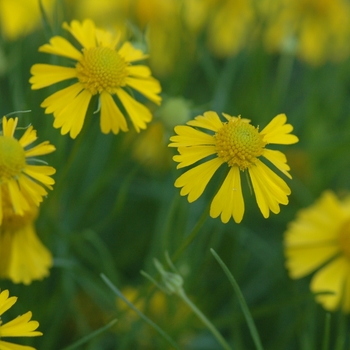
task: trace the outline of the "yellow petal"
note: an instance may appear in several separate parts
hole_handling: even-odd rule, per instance
[[[210,211],[210,216],[214,218],[218,217],[221,213],[221,221],[226,224],[230,219],[232,215],[236,223],[240,223],[243,217],[244,211],[245,209],[241,185],[240,171],[238,167],[231,167],[223,183],[218,192],[215,196],[211,204]]]
[[[131,76],[142,78],[146,78],[151,76],[151,71],[149,67],[142,65],[136,65],[132,66],[128,66],[127,69],[129,73],[130,77]]]
[[[187,124],[191,126],[204,128],[216,132],[223,126],[223,122],[220,119],[216,112],[210,111],[208,111],[203,114],[203,116],[198,116],[193,120],[188,121]]]
[[[23,172],[39,182],[46,185],[52,185],[55,183],[54,179],[53,179],[49,176],[52,175],[57,171],[52,167],[51,166],[39,165],[26,165],[26,167],[22,170]]]
[[[271,120],[271,122],[259,133],[264,136],[264,141],[268,143],[277,144],[292,144],[298,142],[299,140],[296,135],[291,135],[290,132],[292,132],[293,128],[292,124],[286,124],[287,118],[285,114],[279,114]]]
[[[53,124],[55,128],[61,127],[61,134],[64,135],[70,132],[70,137],[74,139],[80,132],[83,126],[85,118],[92,95],[86,90],[84,90],[74,98],[65,108],[58,112],[54,112],[55,120]]]
[[[148,57],[148,55],[146,55],[140,50],[133,47],[130,42],[125,42],[119,50],[118,53],[128,62],[132,62],[142,60]]]
[[[346,257],[339,257],[328,264],[321,269],[316,273],[312,279],[310,287],[313,293],[324,292],[328,291],[334,293],[327,295],[317,295],[316,298],[317,301],[322,304],[325,309],[332,311],[338,308],[342,300],[344,293],[344,288],[345,282],[349,279],[350,273],[350,267],[349,262]]]
[[[30,346],[21,345],[8,342],[1,340],[0,341],[0,349],[3,350],[36,350],[36,349]]]
[[[256,164],[248,169],[249,173],[252,183],[257,203],[260,210],[265,218],[269,217],[269,213],[270,209],[273,213],[279,213],[280,209],[279,204],[288,204],[288,199],[287,194],[290,194],[290,190],[286,183],[270,169],[264,164],[259,160],[257,160]]]
[[[43,201],[43,197],[47,195],[48,194],[46,190],[40,185],[36,183],[36,182],[24,175],[20,176],[19,181],[20,187],[22,192],[26,193],[36,206],[39,206],[42,201]],[[47,186],[51,189],[53,187],[49,186]]]
[[[15,337],[30,336],[28,337],[34,336],[38,336],[42,335],[42,333],[34,330],[38,328],[39,324],[37,321],[31,321],[32,314],[29,310],[28,312],[22,315],[15,318],[11,321],[6,323],[1,326],[1,337]]]
[[[103,92],[100,96],[101,110],[100,123],[101,131],[106,134],[111,131],[115,134],[118,134],[120,129],[125,132],[128,131],[127,123],[124,116],[118,107],[110,94]]]
[[[264,149],[263,153],[262,155],[267,159],[275,166],[284,174],[288,177],[292,178],[288,171],[290,170],[290,167],[288,166],[286,157],[282,152],[275,150]]]
[[[177,151],[181,154],[179,155],[175,155],[172,160],[181,163],[177,165],[177,169],[188,166],[195,163],[200,160],[214,154],[216,154],[216,149],[214,145],[210,145],[212,146],[205,146],[183,147],[179,147]]]
[[[224,162],[219,158],[214,158],[191,169],[186,172],[179,177],[175,182],[175,187],[182,188],[180,192],[181,195],[184,196],[188,195],[188,201],[192,202],[196,200],[200,197],[208,183],[216,171]]]
[[[75,68],[64,67],[60,66],[45,64],[36,64],[32,66],[31,71],[32,76],[29,81],[32,85],[32,89],[38,89],[49,86],[62,81],[69,79],[76,78],[77,76],[77,72]]]
[[[76,97],[84,88],[82,84],[78,83],[72,85],[58,91],[51,95],[47,98],[41,103],[41,107],[46,108],[45,111],[46,114],[59,113],[66,108],[67,105],[73,101]]]
[[[29,126],[26,130],[25,132],[19,140],[19,142],[23,148],[34,142],[37,138],[36,130],[33,130],[33,126]]]
[[[127,112],[137,132],[140,132],[140,129],[146,129],[147,126],[146,123],[150,122],[152,118],[152,115],[148,108],[138,102],[132,97],[122,89],[117,89],[117,95]]]
[[[26,158],[41,155],[45,155],[51,153],[56,150],[55,146],[51,145],[48,140],[43,142],[30,149],[25,151],[25,154]]]
[[[189,126],[183,125],[179,125],[174,128],[175,132],[179,135],[172,136],[169,140],[173,142],[168,145],[170,147],[181,147],[201,145],[215,145],[216,141],[213,136],[193,128]]]
[[[125,80],[127,86],[129,86],[134,89],[136,90],[150,100],[158,105],[160,105],[161,100],[162,100],[160,96],[157,94],[161,92],[161,87],[159,81],[151,77],[147,79],[141,79],[137,78],[127,77]]]
[[[6,183],[9,191],[10,198],[13,208],[14,212],[19,215],[23,215],[25,210],[29,210],[29,206],[27,201],[19,189],[17,181],[13,180],[10,181]]]
[[[80,23],[79,21],[75,20],[71,21],[70,26],[65,22],[66,23],[63,23],[62,27],[71,33],[80,44],[85,48],[92,48],[96,47],[96,29],[95,25],[92,20],[87,19]]]
[[[69,41],[64,38],[60,36],[55,36],[50,39],[50,44],[46,44],[41,46],[39,49],[40,52],[43,52],[55,55],[57,55],[73,59],[77,61],[81,59],[82,55],[82,53],[75,48]]]
[[[9,297],[9,291],[7,290],[2,290],[0,293],[0,316],[13,306],[16,302],[17,301],[17,297]]]
[[[9,118],[8,121],[6,117],[3,117],[2,122],[3,136],[9,137],[13,137],[18,121],[18,117],[14,118]]]

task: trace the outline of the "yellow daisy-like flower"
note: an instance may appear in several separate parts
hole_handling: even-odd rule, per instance
[[[69,25],[65,22],[63,26],[78,42],[82,48],[78,49],[62,36],[51,37],[50,43],[40,47],[38,51],[66,57],[76,62],[73,67],[66,67],[48,64],[36,64],[32,66],[30,82],[33,89],[40,89],[59,82],[72,79],[74,83],[46,98],[41,105],[47,114],[53,113],[55,118],[54,123],[54,128],[61,128],[61,135],[69,133],[73,139],[79,134],[82,128],[89,104],[93,96],[98,95],[99,100],[101,132],[106,133],[112,132],[116,135],[121,130],[125,132],[129,130],[123,113],[112,96],[115,95],[130,118],[137,132],[147,127],[146,123],[151,121],[152,115],[148,108],[138,102],[127,91],[132,89],[159,105],[162,98],[158,95],[161,90],[159,82],[151,76],[151,70],[146,65],[130,65],[133,63],[144,59],[148,57],[140,50],[133,48],[130,42],[123,43],[120,48],[116,49],[119,43],[119,37],[113,38],[111,33],[96,28],[94,23],[89,19],[81,23],[75,20]]]
[[[35,159],[34,157],[48,154],[54,151],[55,147],[48,142],[50,141],[45,141],[31,148],[26,148],[37,140],[36,131],[30,125],[18,141],[14,136],[18,121],[17,116],[16,119],[3,117],[2,122],[2,132],[0,135],[0,189],[5,189],[9,195],[9,199],[15,213],[19,215],[24,215],[24,212],[30,209],[31,201],[38,207],[43,198],[48,193],[42,185],[52,190],[52,186],[55,181],[49,176],[55,174],[55,168],[45,165],[34,165]],[[0,191],[0,226],[3,219],[2,191]]]
[[[0,292],[0,350],[34,350],[36,349],[30,346],[25,346],[11,343],[1,340],[1,339],[5,337],[29,337],[40,336],[43,334],[35,329],[37,329],[39,325],[38,321],[31,320],[32,314],[30,311],[4,324],[3,324],[1,320],[1,316],[16,303],[18,297],[9,297],[9,290],[4,290]]]
[[[52,265],[52,256],[50,252],[41,242],[37,236],[34,225],[35,220],[38,214],[38,209],[36,205],[32,204],[29,210],[25,212],[22,216],[14,213],[7,192],[2,190],[3,205],[2,209],[3,215],[3,221],[0,227],[0,278],[10,278],[14,283],[23,283],[27,285],[34,280],[40,280],[49,275],[49,269]]]
[[[279,204],[288,204],[288,196],[291,192],[287,184],[261,160],[261,156],[265,158],[284,174],[291,179],[285,156],[282,152],[265,148],[267,144],[292,144],[298,142],[298,138],[294,135],[290,134],[293,129],[292,125],[286,123],[287,117],[283,114],[278,114],[260,133],[258,128],[252,126],[248,120],[223,114],[227,121],[223,123],[214,111],[208,111],[202,116],[198,116],[193,120],[187,122],[187,126],[179,126],[175,127],[176,136],[170,137],[172,142],[169,146],[178,148],[179,155],[174,156],[174,161],[179,162],[177,168],[189,166],[199,161],[206,160],[183,174],[175,181],[175,186],[181,188],[181,196],[188,195],[188,201],[192,202],[198,199],[202,194],[209,181],[221,165],[226,164],[228,168],[228,173],[222,185],[212,201],[210,209],[210,216],[215,218],[221,215],[222,222],[227,223],[232,216],[235,222],[241,222],[245,210],[241,184],[240,172],[248,171],[258,206],[265,218],[269,217],[269,212],[280,213]],[[201,131],[195,128],[201,128],[215,133],[214,134]]]
[[[350,312],[350,196],[349,196],[340,201],[332,191],[326,191],[317,202],[305,209],[300,210],[295,220],[291,222],[285,234],[284,240],[285,246],[286,264],[291,278],[296,279],[303,277],[318,269],[312,278],[310,287],[312,292],[316,293],[323,292],[332,292],[329,294],[320,294],[316,296],[316,300],[326,309],[331,311],[341,308],[345,312]]]

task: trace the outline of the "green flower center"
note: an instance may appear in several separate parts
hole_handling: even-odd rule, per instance
[[[125,80],[128,75],[127,66],[127,62],[113,49],[106,47],[98,47],[96,48],[84,49],[82,58],[76,65],[78,80],[84,85],[85,89],[89,91],[94,95],[103,91],[106,91],[112,93],[114,89],[125,85]]]
[[[349,220],[342,226],[339,232],[339,236],[338,237],[340,249],[347,258],[350,259],[350,220]]]
[[[25,153],[23,148],[17,140],[11,137],[4,136],[0,136],[0,184],[6,182],[12,178],[17,177],[25,166],[26,164]]]
[[[263,140],[263,137],[259,134],[258,129],[239,118],[235,120],[231,120],[224,124],[222,128],[215,134],[216,142],[217,155],[225,161],[230,166],[238,166],[242,171],[249,167],[256,162],[256,160],[262,153],[266,144]]]

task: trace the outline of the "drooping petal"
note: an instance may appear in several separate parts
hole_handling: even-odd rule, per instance
[[[178,169],[181,168],[191,165],[202,159],[207,157],[216,153],[216,149],[214,145],[205,146],[207,145],[203,146],[185,147],[179,147],[178,149],[179,155],[175,155],[173,158],[174,161],[179,162],[177,166]]]
[[[270,150],[265,148],[262,155],[263,156],[271,162],[277,168],[284,174],[291,179],[292,178],[288,171],[290,170],[290,168],[287,163],[287,159],[284,153],[281,152],[276,150]]]
[[[313,277],[310,285],[311,291],[315,293],[320,292],[330,292],[334,294],[320,295],[316,295],[316,300],[323,305],[324,308],[331,311],[335,310],[339,305],[343,297],[344,293],[344,282],[349,278],[350,272],[350,265],[345,255],[335,259],[318,271]]]
[[[294,279],[300,278],[305,276],[312,272],[334,256],[339,253],[339,246],[335,245],[333,241],[324,242],[323,245],[318,245],[317,243],[305,245],[297,245],[289,244],[287,237],[285,250],[286,260],[286,266],[289,272],[290,277]]]
[[[137,132],[140,132],[141,129],[146,129],[147,125],[145,124],[152,120],[152,115],[148,108],[147,108],[142,104],[138,102],[122,89],[117,89],[117,95],[127,112]]]
[[[124,116],[118,107],[110,94],[103,91],[100,96],[101,108],[100,123],[101,131],[106,134],[111,131],[115,134],[118,134],[120,129],[125,132],[128,131],[128,128],[126,120]]]
[[[69,41],[64,38],[60,36],[55,36],[50,39],[50,44],[45,44],[40,47],[39,50],[41,52],[57,55],[73,59],[77,61],[81,59],[82,55],[82,53],[73,46]]]
[[[187,171],[178,178],[175,182],[175,187],[181,188],[180,195],[184,196],[188,195],[188,201],[192,202],[196,200],[200,197],[208,183],[214,174],[217,170],[224,162],[219,158],[214,158],[191,169]]]
[[[28,210],[29,206],[27,201],[24,197],[19,188],[16,180],[11,180],[7,182],[7,185],[11,202],[13,207],[13,209],[16,214],[23,215],[24,211]]]
[[[243,217],[245,207],[242,193],[240,171],[238,167],[231,167],[222,185],[212,201],[210,209],[210,216],[215,218],[221,215],[221,221],[226,224],[233,216],[235,223],[240,223]]]
[[[265,218],[269,217],[269,213],[270,209],[273,213],[279,213],[280,209],[279,204],[288,204],[288,199],[287,195],[289,195],[291,191],[287,184],[283,180],[264,164],[259,160],[257,160],[255,165],[248,168],[249,173],[252,183],[256,199],[258,206],[262,213]]]
[[[264,136],[264,141],[268,143],[275,144],[292,144],[298,142],[299,140],[297,136],[290,134],[293,130],[293,126],[290,124],[286,124],[287,118],[285,114],[279,114],[271,120],[271,122],[259,133]]]
[[[92,96],[90,92],[86,90],[83,90],[63,109],[59,112],[54,112],[55,120],[53,125],[56,129],[61,127],[61,134],[64,135],[70,132],[71,138],[75,139],[80,132],[83,126],[86,115],[90,101]]]
[[[54,84],[59,82],[77,77],[77,72],[75,68],[65,67],[53,65],[45,64],[34,64],[31,68],[30,73],[31,71],[32,76],[29,81],[32,85],[32,89],[40,89]]]
[[[82,84],[77,83],[58,91],[48,97],[41,103],[41,107],[46,108],[45,111],[46,114],[59,113],[66,108],[67,105],[73,101],[76,97],[84,88]]]
[[[48,194],[44,187],[40,185],[31,179],[24,175],[23,175],[19,177],[19,181],[20,187],[22,192],[27,194],[31,199],[36,206],[39,206],[42,201],[43,201],[43,197],[47,195]],[[46,187],[52,189],[51,185]]]
[[[158,105],[159,105],[162,99],[161,98],[158,94],[160,93],[161,89],[161,87],[159,81],[151,77],[147,79],[141,79],[129,77],[128,76],[125,80],[126,85],[131,87],[139,92],[147,98]]]

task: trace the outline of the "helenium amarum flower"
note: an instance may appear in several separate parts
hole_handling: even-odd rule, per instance
[[[227,223],[232,216],[235,222],[241,222],[245,209],[242,191],[240,172],[248,171],[258,206],[264,217],[269,217],[270,210],[274,213],[280,213],[279,204],[288,204],[288,196],[291,191],[286,182],[265,164],[261,159],[263,157],[270,162],[287,177],[291,178],[285,155],[279,151],[265,148],[269,144],[292,144],[298,142],[298,138],[294,135],[290,134],[293,129],[292,125],[286,123],[287,119],[284,114],[277,115],[262,131],[251,125],[249,120],[224,114],[226,121],[222,122],[217,113],[209,111],[188,122],[186,126],[175,126],[176,136],[171,137],[169,147],[177,147],[179,154],[172,159],[180,164],[176,168],[183,168],[201,162],[185,172],[175,181],[175,186],[181,188],[180,194],[188,197],[189,203],[197,200],[202,194],[208,183],[220,166],[225,164],[228,172],[224,181],[211,203],[210,216],[214,218],[221,216],[222,222]]]
[[[31,203],[30,208],[25,211],[23,215],[18,215],[14,213],[7,191],[2,189],[2,204],[3,220],[0,229],[0,278],[8,278],[14,283],[22,283],[28,285],[34,280],[40,280],[49,275],[49,270],[52,265],[53,261],[51,253],[43,244],[37,236],[34,224],[38,214],[38,208],[35,204]]]
[[[311,280],[310,288],[313,293],[321,293],[316,295],[316,300],[326,309],[332,311],[340,308],[345,312],[350,313],[350,195],[340,200],[332,191],[325,191],[315,203],[308,207],[299,211],[295,220],[290,223],[284,237],[286,264],[290,277],[294,279],[298,279],[315,272]]]
[[[25,346],[8,342],[1,339],[7,337],[29,337],[40,336],[43,334],[35,329],[37,329],[39,325],[38,321],[31,320],[32,314],[30,311],[22,315],[17,317],[10,321],[6,323],[2,323],[1,316],[16,303],[18,297],[9,297],[9,290],[4,290],[0,292],[0,350],[34,350],[36,349],[30,346]]]
[[[27,147],[37,140],[36,132],[30,125],[21,137],[17,140],[14,136],[19,118],[9,118],[3,117],[2,122],[2,133],[0,133],[0,226],[3,218],[2,206],[2,197],[3,191],[7,192],[15,214],[24,215],[24,212],[30,208],[31,202],[38,206],[42,202],[43,198],[47,193],[43,185],[52,191],[52,186],[55,182],[50,176],[56,172],[53,167],[45,165],[39,165],[33,164],[37,161],[34,157],[48,154],[55,151],[55,147],[48,142],[50,141],[45,141],[31,148]]]
[[[62,56],[74,61],[73,66],[66,67],[48,64],[36,64],[32,66],[30,82],[33,89],[40,89],[64,81],[70,81],[69,86],[59,90],[44,100],[41,105],[47,114],[53,113],[55,119],[53,126],[61,129],[61,135],[69,133],[72,138],[76,138],[82,129],[88,108],[93,96],[98,96],[99,101],[101,131],[106,134],[112,131],[116,135],[120,130],[127,132],[128,128],[124,113],[129,116],[137,132],[147,127],[147,123],[151,121],[152,115],[149,109],[139,102],[129,92],[134,90],[156,104],[160,104],[161,100],[159,94],[161,90],[159,82],[151,76],[151,71],[147,66],[133,63],[148,58],[142,51],[133,47],[130,42],[124,42],[120,47],[119,42],[120,35],[113,37],[111,33],[97,28],[91,20],[86,20],[81,23],[75,19],[70,25],[64,22],[63,26],[77,41],[81,47],[77,48],[66,39],[60,36],[56,36],[50,39],[50,43],[40,47],[39,51],[54,55]],[[120,101],[119,106],[114,99],[113,95]]]

